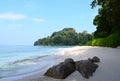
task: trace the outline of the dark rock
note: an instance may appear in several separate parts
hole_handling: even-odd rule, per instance
[[[84,78],[88,78],[93,75],[93,74],[96,70],[98,67],[98,65],[93,62],[98,62],[101,60],[99,58],[95,56],[96,57],[91,58],[93,59],[89,58],[87,59],[89,60],[84,60],[73,62],[75,61],[71,58],[65,59],[65,61],[60,63],[59,64],[52,67],[48,69],[46,73],[43,75],[47,75],[46,76],[55,78],[59,79],[63,79],[67,77],[69,75],[76,70],[79,71]]]
[[[46,73],[44,75],[48,76],[49,77],[57,78],[58,79],[64,79],[65,78],[73,72],[75,71],[75,64],[73,60],[71,59],[66,59],[65,62],[61,62],[61,63],[52,67],[48,69]]]
[[[90,60],[92,62],[100,62],[100,59],[96,56],[95,55],[92,59],[88,58],[88,60]]]
[[[73,59],[71,58],[67,58],[67,60],[66,58],[64,62],[67,63],[75,63]]]
[[[95,64],[89,60],[80,60],[82,61],[77,61],[76,64],[76,70],[79,71],[84,78],[88,78],[93,75],[93,71],[94,73],[97,68],[98,66],[99,65]]]

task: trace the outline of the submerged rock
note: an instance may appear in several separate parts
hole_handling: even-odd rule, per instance
[[[74,63],[73,59],[69,58],[64,60],[66,61],[65,62],[61,62],[61,63],[52,67],[47,70],[47,72],[43,75],[47,75],[46,76],[55,78],[60,79],[64,79],[65,78],[73,72],[75,71],[75,61]]]
[[[79,71],[84,78],[88,78],[93,75],[93,74],[97,68],[98,66],[99,65],[95,64],[89,60],[80,60],[82,61],[77,61],[76,64],[76,70]]]

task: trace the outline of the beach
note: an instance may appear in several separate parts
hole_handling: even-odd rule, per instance
[[[0,81],[120,81],[120,68],[119,70],[120,64],[120,48],[115,48],[99,47],[83,46],[74,46],[76,47],[66,48],[62,48],[58,50],[62,50],[63,53],[62,53],[61,57],[53,58],[54,62],[54,63],[49,61],[47,62],[50,62],[48,66],[47,64],[46,67],[42,68],[41,68],[38,70],[34,72],[32,72],[28,74],[18,76],[14,77],[10,77],[6,79],[0,79]],[[44,74],[47,70],[48,68],[52,67],[52,66],[64,61],[67,58],[71,58],[75,60],[73,61],[85,60],[89,58],[95,57],[93,56],[96,56],[100,58],[100,63],[98,63],[99,66],[96,71],[93,75],[93,76],[88,79],[83,78],[81,74],[77,71],[74,72],[67,77],[68,78],[62,79],[56,79],[45,76],[44,75]]]

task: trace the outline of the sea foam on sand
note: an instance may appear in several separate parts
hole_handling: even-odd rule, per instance
[[[35,72],[27,74],[28,75],[24,75],[15,77],[9,77],[9,79],[0,79],[0,81],[120,81],[120,48],[113,48],[99,47],[83,46],[75,46],[77,47],[68,48],[58,49],[62,51],[62,57],[56,58],[58,59],[53,58],[54,63],[51,63],[53,62],[48,60],[48,62],[52,62],[50,63],[46,66],[47,67],[42,68],[39,70]],[[90,58],[94,57],[92,56],[95,56],[99,57],[101,62],[97,64],[99,65],[99,66],[96,71],[93,75],[93,76],[88,79],[83,78],[79,72],[77,71],[74,72],[65,79],[56,79],[44,76],[43,75],[48,68],[55,64],[59,64],[57,63],[64,61],[64,59],[69,58],[73,58],[75,61],[82,60]]]

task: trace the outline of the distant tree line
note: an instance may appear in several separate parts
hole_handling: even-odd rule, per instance
[[[82,33],[78,33],[74,30],[76,29],[70,28],[64,28],[64,29],[57,32],[53,32],[52,35],[41,39],[38,39],[34,44],[34,46],[39,45],[82,45],[87,44],[85,43],[89,41],[92,40],[92,34],[88,34],[87,31],[83,31]]]

